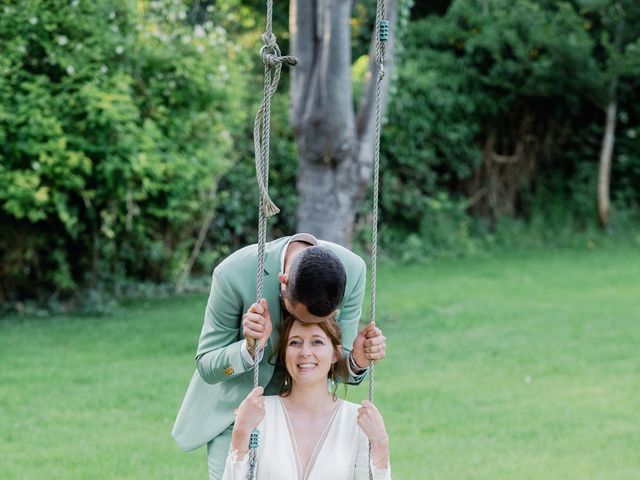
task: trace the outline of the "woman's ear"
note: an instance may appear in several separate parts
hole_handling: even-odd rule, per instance
[[[338,360],[339,358],[343,356],[343,350],[342,345],[338,345],[335,349],[334,351],[334,355],[332,360],[332,364],[335,364]]]

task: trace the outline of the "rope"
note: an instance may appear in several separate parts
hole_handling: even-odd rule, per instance
[[[297,58],[287,55],[283,57],[276,41],[276,36],[272,33],[273,0],[267,0],[266,28],[261,38],[263,44],[260,50],[260,55],[264,65],[264,91],[263,100],[257,111],[254,122],[254,146],[256,175],[259,191],[258,253],[256,288],[257,303],[263,296],[265,254],[267,219],[279,212],[279,208],[274,204],[269,195],[268,190],[271,100],[277,89],[283,63],[294,67],[297,63]],[[248,480],[254,480],[256,472],[256,456],[259,443],[258,430],[251,433],[249,457],[249,467]],[[259,384],[259,362],[255,361],[253,383],[255,389]],[[257,341],[253,345],[257,359]]]
[[[283,63],[294,66],[298,63],[294,56],[282,56],[274,34],[266,31],[261,37],[263,44],[260,53],[264,66],[264,93],[263,100],[255,116],[253,133],[256,174],[260,197],[260,212],[267,218],[279,213],[279,209],[272,201],[269,196],[268,189],[269,154],[270,130],[271,100],[277,89]],[[259,227],[263,223],[259,219]]]
[[[388,37],[389,24],[386,18],[386,0],[377,0],[376,17],[377,38],[376,43],[376,63],[378,67],[378,73],[376,79],[375,122],[374,159],[373,192],[372,241],[371,264],[371,321],[376,322],[376,289],[377,267],[378,225],[379,207],[379,176],[382,103],[382,82],[385,74],[384,69],[384,61],[386,54],[386,41]],[[375,366],[372,362],[369,370],[369,401],[373,403],[374,399],[375,371]],[[369,480],[374,479],[371,467],[371,443],[369,443]]]

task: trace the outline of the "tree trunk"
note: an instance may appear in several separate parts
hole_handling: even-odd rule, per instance
[[[483,8],[483,15],[486,16],[489,14],[489,9],[488,0],[482,0]]]
[[[598,207],[599,221],[602,228],[605,229],[609,226],[610,202],[610,183],[612,160],[615,137],[617,110],[617,99],[618,75],[614,73],[609,87],[605,126],[599,162],[598,185]],[[617,24],[614,42],[614,48],[616,53],[621,51],[623,33],[624,29],[624,18],[620,18]]]
[[[375,112],[371,88],[366,88],[360,108],[368,111],[359,116],[357,128],[352,95],[350,17],[352,4],[343,0],[292,0],[290,4],[291,53],[300,61],[292,73],[290,121],[295,134],[299,161],[297,187],[300,202],[297,214],[298,231],[304,231],[349,247],[351,242],[357,202],[365,189],[371,172],[373,132],[371,126]],[[395,1],[388,1],[389,20],[392,24],[395,16]],[[387,48],[388,59],[392,54],[392,35]],[[367,152],[369,158],[361,159],[360,151]]]
[[[610,182],[612,158],[615,136],[617,108],[617,102],[615,99],[609,102],[606,111],[606,121],[600,156],[598,180],[598,208],[600,225],[606,229],[609,223],[610,201]]]

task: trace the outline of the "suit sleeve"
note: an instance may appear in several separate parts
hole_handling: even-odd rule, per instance
[[[243,313],[243,303],[239,293],[230,285],[224,274],[216,269],[213,274],[211,289],[207,304],[204,322],[199,341],[196,356],[196,367],[203,380],[209,384],[213,384],[233,378],[246,371],[247,367],[241,357],[241,320]]]
[[[359,258],[360,267],[357,280],[354,286],[343,305],[338,318],[342,333],[342,342],[345,359],[348,363],[348,356],[353,347],[353,343],[358,332],[358,327],[362,311],[366,282],[366,266],[363,260]],[[364,378],[364,374],[357,377],[350,375],[348,383],[353,384],[360,384]]]

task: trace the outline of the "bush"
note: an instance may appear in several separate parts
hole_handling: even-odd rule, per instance
[[[199,260],[199,267],[202,273],[210,274],[213,265],[232,252],[244,246],[257,242],[258,210],[258,192],[253,151],[253,128],[252,119],[248,119],[233,135],[239,156],[238,161],[224,174],[219,183],[215,214],[209,237],[214,243],[208,243],[207,251]],[[298,163],[293,135],[287,120],[288,97],[286,87],[282,85],[272,101],[271,124],[269,193],[272,199],[280,209],[280,213],[268,220],[268,237],[275,238],[286,235],[290,235],[296,231],[298,201],[295,183]],[[254,78],[255,84],[261,87],[261,78]],[[262,100],[255,98],[256,105]]]
[[[388,232],[380,239],[387,251],[393,251],[398,241],[411,238],[418,255],[464,254],[477,248],[477,242],[492,238],[491,230],[516,233],[525,222],[535,230],[540,219],[547,221],[541,236],[562,235],[569,224],[575,233],[591,231],[594,226],[598,159],[610,73],[607,68],[605,10],[590,10],[569,2],[491,1],[486,15],[476,0],[455,0],[444,16],[431,16],[411,22],[402,39],[404,50],[398,61],[397,79],[388,110],[388,121],[383,132],[382,186],[381,193],[382,219]],[[619,213],[638,207],[640,158],[638,136],[640,132],[638,70],[628,66],[620,79],[619,113],[611,191]],[[612,217],[628,221],[632,216],[623,214]],[[631,59],[635,44],[630,45],[627,57]],[[519,221],[504,221],[506,216]]]
[[[17,4],[4,4],[0,18],[1,51],[0,78],[0,300],[34,297],[40,292],[54,292],[54,296],[66,296],[78,287],[113,288],[124,279],[163,281],[172,280],[185,261],[204,213],[214,205],[216,182],[235,158],[231,133],[246,118],[235,114],[246,91],[238,49],[226,39],[225,31],[209,22],[195,27],[187,22],[182,2],[170,1],[139,4],[123,0],[109,1],[26,0]]]

